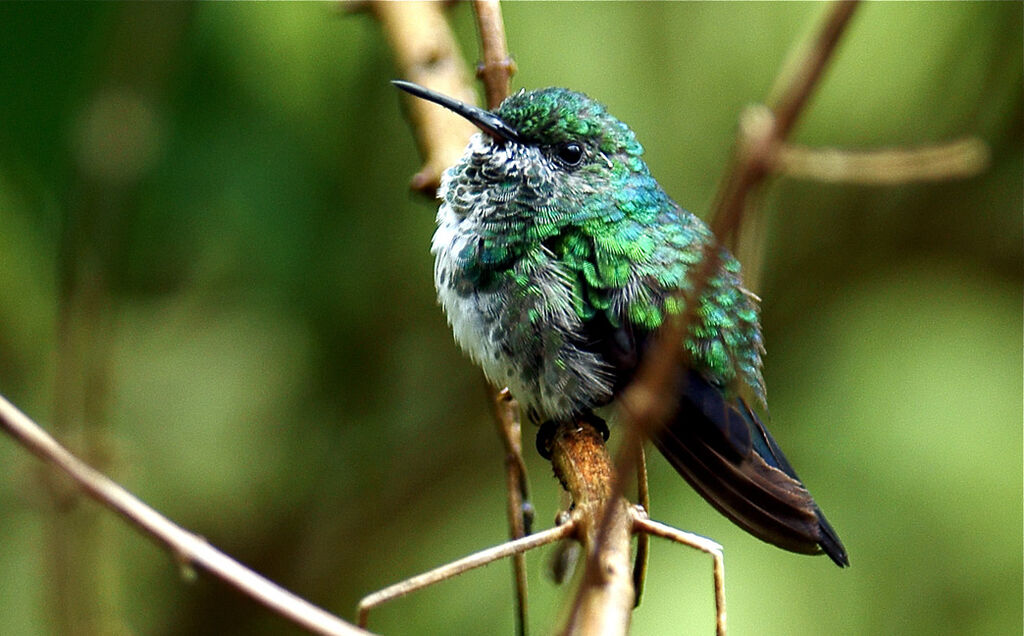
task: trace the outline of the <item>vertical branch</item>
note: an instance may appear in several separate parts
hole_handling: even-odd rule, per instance
[[[511,76],[515,73],[516,69],[514,62],[508,53],[501,10],[499,0],[474,0],[473,4],[481,43],[482,61],[477,69],[477,76],[484,83],[487,107],[491,109],[495,108],[508,96]]]
[[[480,41],[482,60],[477,69],[477,76],[484,83],[487,107],[494,109],[508,96],[510,80],[515,68],[508,53],[502,14],[498,0],[474,0],[473,4]],[[506,387],[498,391],[495,397],[498,407],[498,424],[506,444],[506,460],[510,539],[517,540],[525,536],[528,531],[523,516],[533,514],[525,508],[528,491],[526,471],[522,455],[521,429],[518,418],[518,404]],[[516,612],[517,632],[522,636],[528,632],[528,591],[525,553],[518,553],[512,557],[513,573],[516,590]]]
[[[586,553],[586,566],[566,624],[561,634],[624,634],[628,632],[635,597],[630,568],[630,543],[632,522],[625,499],[614,496],[615,473],[601,434],[586,420],[559,424],[551,440],[551,462],[557,476],[574,501],[573,516]]]
[[[443,4],[435,2],[374,2],[369,5],[395,51],[400,73],[412,81],[469,103],[474,101],[458,45],[442,11]],[[476,128],[464,119],[423,100],[406,100],[413,129],[425,164],[413,178],[411,188],[432,194],[438,186],[442,172],[457,161]],[[512,540],[523,538],[528,531],[524,518],[528,490],[518,415],[518,405],[507,389],[491,390],[495,411],[495,420],[506,454],[506,477],[509,495],[507,512]],[[494,108],[508,95],[509,83],[514,67],[508,54],[500,5],[497,0],[476,0],[473,5],[480,37],[482,62],[477,73],[484,83],[489,107]],[[527,584],[525,554],[517,553],[512,558],[517,601],[517,626],[520,634],[526,634],[527,616]]]
[[[507,388],[497,391],[494,402],[495,408],[495,420],[505,451],[506,487],[508,495],[506,512],[509,525],[509,535],[511,540],[517,540],[527,536],[534,515],[531,507],[527,510],[529,493],[526,469],[522,454],[522,440],[518,404]],[[528,617],[528,586],[525,553],[521,552],[512,555],[513,572],[517,603],[516,613],[517,631],[521,636],[527,633]],[[488,383],[488,391],[493,390]]]

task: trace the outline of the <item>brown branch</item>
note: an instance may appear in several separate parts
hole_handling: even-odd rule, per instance
[[[487,107],[491,109],[495,108],[508,96],[511,76],[516,72],[515,64],[508,52],[499,0],[474,0],[473,5],[481,43],[482,60],[477,69],[477,76],[484,83]]]
[[[695,318],[698,302],[713,272],[717,271],[721,260],[720,241],[738,231],[748,197],[763,181],[768,174],[767,165],[773,147],[782,142],[801,114],[856,5],[848,0],[831,4],[813,48],[806,51],[799,71],[789,73],[789,83],[781,84],[779,105],[773,113],[762,107],[749,112],[743,118],[736,152],[719,189],[713,213],[711,228],[716,240],[705,246],[702,266],[696,273],[692,289],[682,297],[687,311],[678,320],[667,320],[657,336],[657,341],[637,373],[636,380],[625,390],[623,405],[629,421],[647,437],[660,426],[674,409],[673,400],[667,400],[683,353],[679,344]]]
[[[526,470],[522,455],[521,431],[518,404],[507,388],[499,388],[495,394],[496,420],[506,453],[506,469],[508,500],[507,514],[511,539],[516,540],[525,536],[528,530],[523,515],[529,515],[532,523],[532,509],[528,512],[523,505],[527,504],[528,490]],[[498,0],[474,0],[473,5],[480,41],[482,62],[478,65],[477,76],[484,83],[487,107],[494,109],[508,96],[511,75],[516,71],[508,52],[501,9]],[[522,636],[528,632],[528,589],[525,553],[517,553],[512,557],[513,573],[515,584],[517,633]]]
[[[529,550],[549,544],[571,536],[578,531],[575,522],[571,520],[553,528],[490,548],[475,553],[375,592],[363,598],[358,605],[357,613],[359,625],[366,626],[370,610],[390,601],[471,570],[484,566],[506,557],[522,554]]]
[[[68,475],[87,495],[114,512],[169,551],[178,563],[187,566],[196,566],[207,571],[239,591],[313,633],[327,635],[352,635],[368,633],[345,622],[264,578],[215,548],[200,537],[178,526],[107,477],[93,469],[70,453],[41,428],[2,396],[0,396],[0,427],[21,445],[38,457]]]
[[[632,523],[627,502],[621,497],[613,497],[614,472],[602,437],[589,422],[580,422],[560,424],[551,441],[551,463],[564,488],[569,492],[574,502],[573,517],[578,526],[577,538],[583,543],[587,558],[587,565],[563,634],[623,634],[628,631],[635,597],[630,568],[630,544]]]
[[[396,3],[379,1],[358,6],[373,10],[396,55],[400,73],[412,81],[473,104],[472,92],[457,43],[442,11],[443,4],[435,2],[416,2]],[[476,128],[464,119],[423,100],[407,100],[413,130],[425,164],[412,180],[411,187],[415,190],[433,194],[439,185],[441,173],[457,161]],[[496,424],[506,452],[506,478],[509,495],[507,509],[511,539],[516,540],[526,536],[524,503],[528,491],[518,415],[518,405],[506,389],[492,389]],[[508,54],[500,5],[496,0],[475,0],[473,4],[480,36],[483,61],[477,75],[483,79],[489,107],[496,107],[507,95],[514,66]],[[513,557],[513,571],[516,593],[517,633],[525,635],[527,623],[527,577],[524,553],[516,553]]]
[[[378,20],[396,57],[399,74],[406,79],[469,103],[475,102],[467,71],[457,42],[444,14],[444,4],[439,2],[399,2],[377,1],[350,3],[352,9],[369,9]],[[411,181],[411,189],[433,196],[440,182],[440,175],[461,156],[468,139],[476,130],[472,124],[444,109],[423,100],[406,98],[405,100],[424,164]],[[474,7],[481,40],[482,62],[478,74],[484,82],[488,106],[494,108],[508,95],[510,78],[516,68],[507,51],[500,6],[497,0],[474,0]]]
[[[507,388],[497,392],[494,399],[495,421],[505,451],[506,485],[508,495],[506,512],[509,526],[509,535],[512,540],[522,539],[527,533],[527,522],[532,523],[532,507],[528,512],[525,507],[528,503],[529,491],[525,465],[522,454],[522,442],[518,403]],[[518,634],[526,634],[528,621],[528,587],[525,554],[521,552],[513,555],[513,572],[516,594],[516,621]],[[494,390],[488,385],[489,390]]]
[[[840,0],[833,3],[823,18],[823,21],[809,47],[795,49],[794,56],[796,60],[795,65],[786,65],[778,77],[768,102],[774,112],[776,125],[775,136],[779,139],[786,138],[803,112],[829,61],[858,4],[856,0]]]
[[[748,195],[762,183],[768,173],[768,166],[778,144],[787,138],[804,110],[857,5],[856,0],[841,0],[829,6],[822,23],[810,46],[797,49],[796,62],[778,76],[769,117],[761,117],[748,121],[729,169],[720,187],[711,222],[711,230],[720,242],[738,234]]]

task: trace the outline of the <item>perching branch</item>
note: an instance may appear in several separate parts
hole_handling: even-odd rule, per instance
[[[587,564],[562,634],[624,634],[628,632],[635,596],[631,570],[630,545],[632,530],[631,508],[622,496],[613,496],[613,485],[617,480],[602,437],[588,421],[578,421],[559,425],[551,440],[551,462],[557,476],[574,502],[573,516],[579,527],[577,538],[583,543]]]
[[[94,470],[69,452],[41,428],[2,396],[0,396],[0,427],[20,444],[41,459],[68,475],[86,494],[124,519],[170,552],[176,561],[183,566],[196,566],[207,571],[239,591],[313,633],[336,636],[368,634],[304,600],[254,572],[212,546],[201,537],[178,526],[104,475]]]

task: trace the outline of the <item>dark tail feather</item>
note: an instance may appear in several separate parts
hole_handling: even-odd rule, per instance
[[[726,401],[718,388],[710,384],[696,373],[690,372],[685,380],[678,415],[652,439],[655,445],[681,475],[710,503],[731,520],[758,538],[790,551],[809,554],[824,552],[840,567],[849,565],[847,554],[839,538],[818,507],[773,439],[756,416],[742,400]]]

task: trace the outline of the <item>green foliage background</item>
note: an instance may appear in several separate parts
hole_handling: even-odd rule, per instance
[[[368,15],[342,15],[326,4],[4,4],[0,13],[0,392],[155,507],[274,580],[349,619],[361,594],[504,539],[501,458],[478,373],[456,349],[434,297],[428,247],[435,207],[405,190],[419,159],[390,79],[397,75],[379,28]],[[976,133],[992,146],[992,167],[972,180],[890,187],[839,186],[782,179],[769,187],[763,211],[764,267],[761,283],[772,429],[846,542],[853,567],[841,572],[825,559],[791,555],[751,539],[704,504],[659,457],[650,464],[655,518],[713,537],[726,548],[729,619],[733,634],[1013,634],[1022,630],[1022,24],[1020,3],[872,3],[862,6],[794,137],[801,143],[859,148],[933,143]],[[704,215],[728,155],[740,109],[764,98],[788,50],[825,7],[814,3],[509,3],[504,7],[509,41],[519,67],[514,87],[569,86],[598,98],[637,132],[654,173],[682,205]],[[298,631],[215,581],[185,578],[167,555],[89,502],[53,504],[40,463],[12,443],[0,440],[0,633],[277,634]],[[509,567],[501,563],[386,607],[371,618],[371,627],[390,634],[509,633],[513,624]],[[655,542],[645,600],[635,616],[636,634],[711,633],[710,563],[701,555]],[[553,626],[566,594],[544,576],[547,552],[530,555],[534,628]],[[531,452],[529,461],[541,526],[550,524],[560,501],[548,467]],[[477,49],[468,6],[451,10],[470,62]],[[57,595],[60,570],[72,572],[70,598]]]

